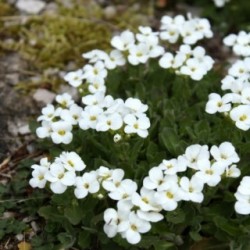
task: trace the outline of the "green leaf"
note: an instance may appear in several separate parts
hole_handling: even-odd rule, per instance
[[[60,233],[57,237],[60,242],[62,243],[62,247],[67,248],[72,247],[75,241],[75,237],[74,237],[71,235],[67,233]]]
[[[44,206],[39,209],[38,214],[48,220],[48,219],[52,221],[54,221],[61,222],[64,218],[63,214],[59,213],[58,209],[54,207],[50,206]]]
[[[91,238],[89,233],[85,231],[81,231],[78,236],[78,245],[82,248],[80,249],[85,249],[89,247],[90,246]]]
[[[84,209],[77,204],[74,204],[74,205],[66,207],[64,211],[64,213],[65,217],[69,220],[71,224],[75,225],[79,224],[82,219],[84,215],[83,210]]]
[[[175,130],[174,129],[169,127],[165,127],[160,133],[159,135],[159,139],[160,141],[165,147],[172,155],[176,155],[178,154],[178,150],[177,150],[180,139],[179,139],[177,134]]]
[[[233,223],[233,222],[228,220],[228,219],[222,217],[216,216],[213,220],[217,227],[219,228],[230,235],[235,237],[241,235],[242,233],[238,225]]]
[[[197,242],[202,240],[202,238],[200,234],[198,232],[194,231],[190,231],[189,234],[191,238],[195,241],[197,241]]]
[[[174,224],[179,224],[184,222],[186,217],[185,214],[185,212],[181,209],[177,208],[176,210],[169,212],[167,212],[166,218],[168,222],[170,222]]]
[[[154,249],[157,250],[176,250],[177,248],[174,244],[174,243],[166,241],[160,240],[156,240],[154,244]]]

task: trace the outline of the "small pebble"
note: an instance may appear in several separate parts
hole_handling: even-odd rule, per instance
[[[45,89],[40,89],[42,88],[38,89],[37,89],[35,93],[33,94],[33,98],[34,100],[43,104],[47,104],[52,103],[56,95],[52,92]]]
[[[39,13],[45,8],[46,4],[45,2],[38,0],[18,0],[16,4],[16,7],[21,11],[23,11],[29,14],[37,14]]]

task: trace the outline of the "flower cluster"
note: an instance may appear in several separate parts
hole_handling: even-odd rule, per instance
[[[102,166],[95,170],[88,172],[81,173],[87,166],[75,152],[64,152],[51,163],[45,158],[41,159],[40,165],[33,165],[32,179],[29,181],[32,187],[44,188],[49,181],[51,190],[55,193],[59,194],[65,192],[68,186],[73,186],[76,198],[80,199],[84,198],[89,194],[95,194],[96,197],[102,198],[106,195],[113,200],[117,202],[117,210],[111,208],[107,208],[104,213],[104,230],[108,237],[113,237],[118,233],[130,243],[135,244],[141,240],[141,234],[147,232],[152,228],[150,223],[159,221],[164,218],[160,211],[172,211],[176,209],[180,200],[202,203],[204,196],[202,192],[205,184],[212,187],[216,186],[220,181],[222,176],[234,178],[240,176],[240,171],[234,163],[238,162],[239,158],[233,146],[230,142],[224,142],[218,147],[213,145],[209,152],[208,145],[192,145],[187,148],[184,154],[174,159],[164,160],[157,166],[151,168],[148,174],[143,181],[143,185],[138,193],[138,184],[130,179],[124,179],[124,170],[120,169],[112,169]],[[190,177],[184,176],[180,177],[176,174],[186,171]],[[188,172],[188,168],[193,170]]]
[[[210,24],[208,20],[204,18],[193,18],[189,14],[187,21],[183,15],[178,15],[173,18],[169,16],[166,16],[162,17],[161,21],[160,32],[160,37],[161,39],[170,43],[175,43],[181,38],[183,43],[186,44],[192,45],[196,43],[200,40],[204,38],[211,38],[213,35]]]
[[[213,0],[213,1],[217,8],[218,7],[219,8],[224,7],[225,4],[231,0]]]
[[[246,57],[250,56],[250,33],[246,33],[245,31],[241,31],[237,34],[239,35],[234,34],[230,34],[222,40],[226,46],[232,47],[234,53],[237,55],[241,56]]]
[[[76,172],[82,171],[86,166],[82,160],[79,155],[74,152],[62,152],[58,158],[57,156],[53,163],[49,162],[47,158],[42,158],[40,161],[40,165],[35,164],[30,167],[34,169],[32,173],[32,177],[29,182],[32,187],[44,188],[47,182],[50,182],[50,187],[53,192],[57,194],[61,194],[61,193],[65,192],[68,186],[74,186],[76,179]]]
[[[117,201],[117,210],[109,207],[104,213],[104,219],[105,221],[104,230],[108,237],[113,237],[118,233],[130,243],[135,244],[139,242],[141,238],[140,234],[148,232],[151,227],[150,223],[159,221],[164,218],[160,211],[172,211],[176,209],[180,200],[202,203],[204,196],[202,191],[205,184],[212,187],[216,186],[220,181],[222,176],[234,178],[240,176],[240,171],[234,163],[238,162],[239,158],[233,146],[230,142],[224,142],[219,147],[214,146],[208,151],[208,146],[192,145],[187,148],[184,155],[182,155],[177,158],[168,160],[164,160],[157,166],[151,168],[148,174],[143,181],[143,185],[139,192],[136,192],[137,187],[136,183],[128,180],[122,180],[123,175],[120,169],[120,177],[110,177],[103,182],[102,186],[110,192],[109,197]],[[186,171],[190,169],[197,171],[189,178],[185,176],[179,177],[176,173]]]
[[[235,204],[235,209],[237,213],[245,215],[249,215],[250,213],[250,176],[244,176],[235,194],[237,201]]]
[[[83,68],[67,73],[64,78],[71,86],[80,88],[84,84],[91,95],[99,91],[106,92],[105,80],[109,71],[121,66],[125,66],[127,62],[132,65],[146,64],[149,59],[156,59],[164,54],[164,60],[170,61],[167,63],[159,64],[164,68],[170,68],[172,65],[178,74],[188,75],[194,80],[199,80],[212,68],[213,62],[212,58],[205,55],[205,50],[200,47],[193,50],[188,46],[182,46],[175,57],[170,53],[169,48],[166,49],[161,42],[167,41],[170,43],[176,43],[182,36],[183,44],[193,45],[198,41],[204,38],[210,38],[213,34],[210,27],[209,21],[206,19],[188,17],[186,21],[184,16],[179,15],[174,18],[167,16],[162,17],[162,24],[159,32],[155,32],[149,27],[139,26],[139,33],[134,33],[128,30],[124,31],[119,35],[114,36],[111,40],[111,45],[114,49],[110,53],[97,49],[91,51],[83,54],[83,57],[89,61]],[[170,66],[166,66],[166,64],[171,64]],[[182,70],[176,70],[180,68]]]
[[[236,126],[241,129],[247,131],[250,127],[250,57],[247,57],[242,60],[238,60],[228,69],[228,74],[222,81],[221,89],[230,91],[230,93],[226,93],[223,97],[216,93],[212,93],[209,95],[209,99],[206,105],[206,112],[210,114],[215,114],[216,112],[223,113],[228,116],[234,121]]]
[[[207,73],[212,68],[214,61],[211,57],[205,54],[205,50],[202,46],[198,46],[193,49],[188,45],[181,45],[179,49],[179,51],[177,51],[176,55],[171,54],[173,53],[168,52],[163,55],[159,61],[159,65],[163,68],[170,68],[174,69],[176,74],[188,75],[189,76],[194,80],[201,80]]]
[[[38,121],[40,121],[42,126],[36,129],[36,131],[39,138],[51,138],[54,143],[59,144],[59,143],[68,144],[72,141],[73,137],[72,131],[74,127],[79,127],[84,130],[91,129],[104,132],[107,131],[119,131],[120,134],[136,134],[143,138],[148,137],[148,130],[150,126],[150,121],[145,113],[149,107],[142,103],[139,99],[133,98],[128,98],[125,102],[121,99],[115,99],[109,95],[105,96],[104,92],[101,91],[94,94],[87,95],[82,98],[82,102],[86,106],[83,108],[77,105],[67,93],[57,96],[56,100],[59,105],[56,109],[51,103],[42,109],[42,115],[38,117]]]
[[[85,130],[90,128],[94,129],[98,131],[109,131],[107,130],[117,131],[124,127],[124,132],[127,134],[136,134],[143,138],[148,137],[148,130],[150,126],[150,121],[145,113],[149,107],[143,103],[138,99],[129,97],[125,102],[121,98],[115,99],[109,95],[105,96],[103,92],[97,92],[96,94],[92,95],[83,96],[82,101],[86,106],[83,111],[80,118],[79,125],[81,129]]]

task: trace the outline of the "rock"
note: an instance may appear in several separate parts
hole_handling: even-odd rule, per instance
[[[18,0],[16,4],[16,7],[21,11],[23,11],[29,14],[37,14],[39,13],[45,8],[46,4],[45,2],[38,0]]]
[[[33,99],[38,102],[45,104],[47,104],[52,103],[56,95],[52,92],[45,89],[40,89],[42,88],[38,89],[37,89],[35,93],[33,95]]]
[[[19,74],[17,73],[13,73],[11,74],[7,74],[5,78],[7,83],[8,84],[12,85],[16,85],[19,81]]]
[[[57,13],[58,13],[58,5],[56,3],[50,2],[52,3],[48,3],[46,6],[44,13],[48,14],[49,15],[53,15]]]
[[[60,94],[67,93],[72,96],[72,97],[74,100],[78,100],[79,99],[79,95],[77,89],[68,85],[62,84],[61,84],[59,88],[59,89],[58,93]]]
[[[102,11],[104,11],[104,15],[107,20],[113,19],[117,14],[117,11],[115,7],[113,6],[108,6]]]
[[[18,128],[18,133],[22,135],[30,134],[31,130],[30,132],[29,126],[30,125],[26,124],[21,126]]]
[[[24,235],[20,233],[21,234],[18,234],[15,236],[18,241],[22,241],[24,239]]]
[[[8,131],[11,135],[16,136],[18,135],[18,127],[16,123],[14,121],[8,120],[7,123],[8,127]]]

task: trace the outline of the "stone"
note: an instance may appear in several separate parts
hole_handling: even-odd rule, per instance
[[[35,93],[33,94],[33,98],[34,100],[43,104],[48,104],[52,103],[56,95],[52,92],[48,90],[44,89],[40,89],[42,88],[38,89],[37,89]]]
[[[29,14],[38,14],[45,8],[46,4],[45,2],[38,0],[18,0],[16,4],[16,7],[21,11],[25,12]]]
[[[20,135],[24,135],[32,133],[31,132],[29,128],[29,126],[30,125],[26,124],[21,126],[18,128],[18,132]]]
[[[104,15],[107,20],[109,20],[115,18],[117,14],[117,11],[115,7],[113,6],[107,6],[104,10]]]

